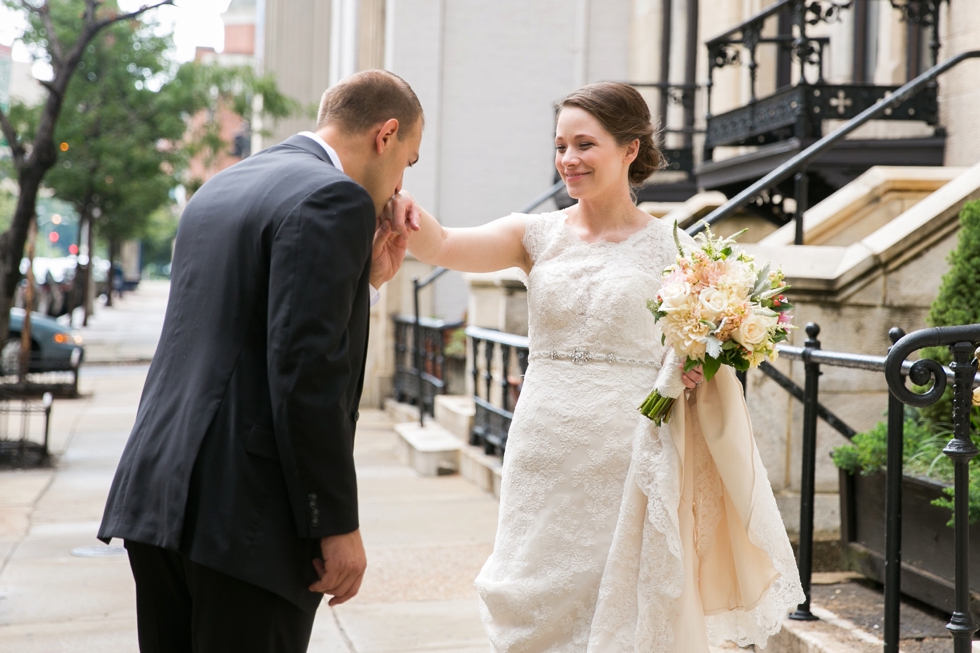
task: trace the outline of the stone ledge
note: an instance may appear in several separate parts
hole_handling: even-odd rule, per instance
[[[389,397],[384,400],[384,411],[390,417],[393,422],[398,423],[414,421],[418,423],[419,417],[419,413],[417,408],[413,405],[407,403],[399,402],[395,399]]]
[[[465,442],[469,440],[475,414],[475,406],[472,397],[463,395],[437,395],[435,399],[435,421]]]
[[[493,495],[499,500],[500,494],[502,462],[499,457],[487,455],[481,447],[465,444],[460,452],[460,471],[462,476],[473,483],[478,487]]]
[[[439,426],[431,423],[423,427],[416,422],[407,422],[394,425],[396,436],[396,456],[423,476],[438,476],[456,474],[460,467],[460,451],[462,444],[456,436]]]

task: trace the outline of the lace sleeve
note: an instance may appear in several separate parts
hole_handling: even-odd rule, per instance
[[[522,242],[532,265],[536,263],[547,246],[550,223],[550,214],[524,214],[525,230]],[[521,271],[520,276],[525,286],[529,285],[529,276]]]

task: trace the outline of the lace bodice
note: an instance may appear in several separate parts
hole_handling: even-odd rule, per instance
[[[567,223],[565,212],[526,216],[524,244],[534,266],[525,281],[528,291],[530,349],[537,354],[586,352],[590,356],[607,355],[630,359],[660,361],[663,353],[658,329],[644,302],[657,294],[663,269],[673,262],[677,254],[669,226],[655,219],[623,241],[616,243],[605,241],[590,243],[581,240]]]

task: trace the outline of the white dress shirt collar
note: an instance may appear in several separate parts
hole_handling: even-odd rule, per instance
[[[304,131],[299,133],[299,135],[307,137],[318,143],[324,150],[332,163],[339,171],[344,172],[344,168],[337,152],[322,138],[316,133],[309,131]]]

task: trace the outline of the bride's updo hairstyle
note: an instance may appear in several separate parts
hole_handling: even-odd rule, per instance
[[[626,84],[614,82],[601,82],[582,87],[565,97],[558,105],[559,111],[566,107],[577,107],[591,114],[615,139],[620,146],[625,146],[634,140],[639,139],[639,148],[636,158],[631,164],[629,170],[629,181],[632,186],[640,186],[656,171],[664,167],[665,160],[653,137],[655,132],[651,120],[651,114],[645,100],[635,88]]]

